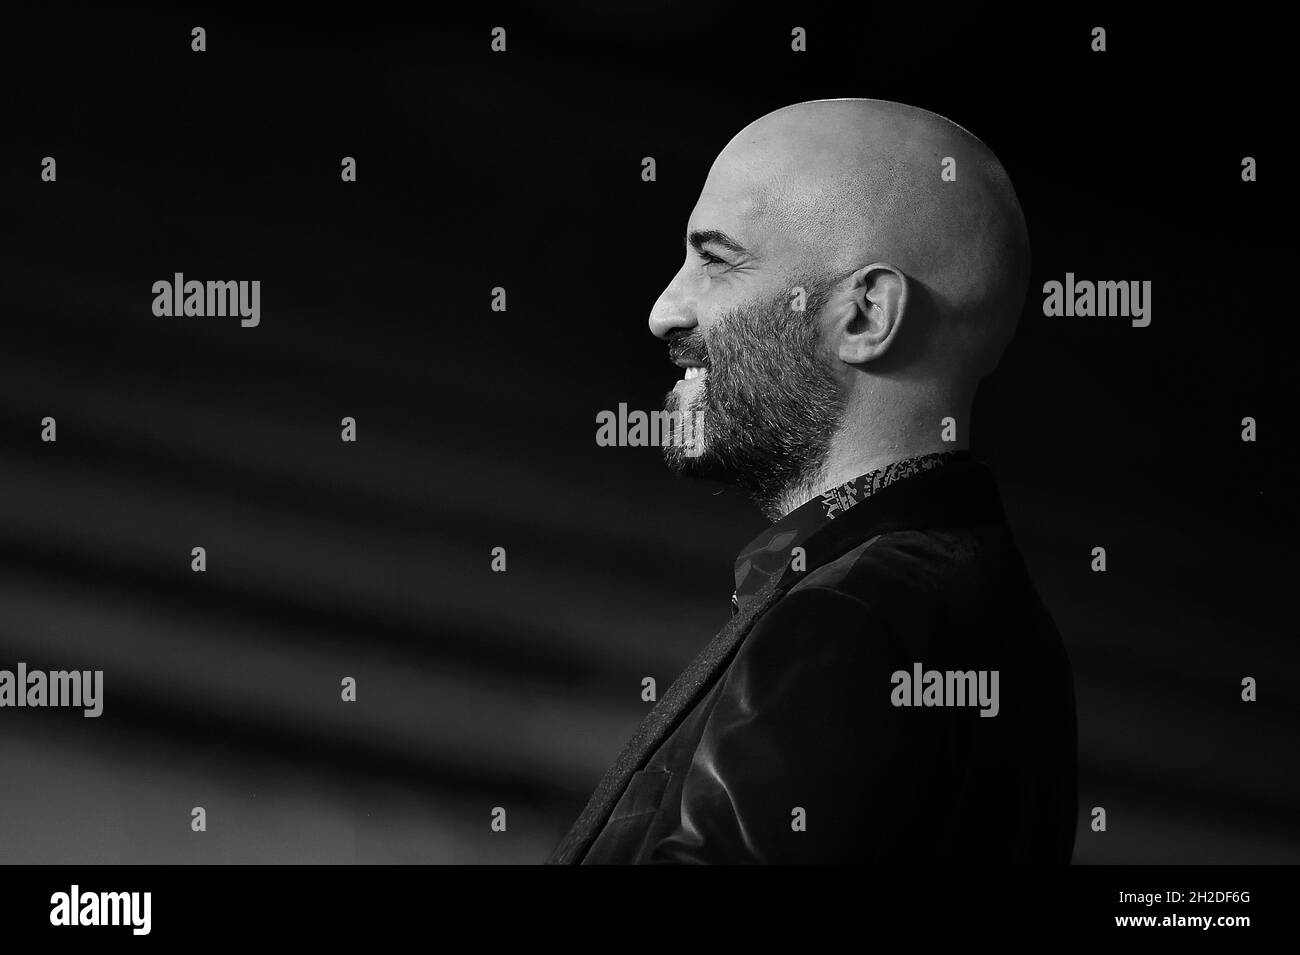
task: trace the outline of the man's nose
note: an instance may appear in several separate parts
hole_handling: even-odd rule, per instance
[[[695,303],[682,289],[679,279],[675,278],[673,282],[663,291],[655,303],[651,311],[648,324],[652,334],[661,339],[667,339],[676,329],[692,329],[697,325]]]

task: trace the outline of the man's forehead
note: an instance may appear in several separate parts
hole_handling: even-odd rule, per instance
[[[735,163],[724,163],[720,156],[708,176],[688,222],[688,232],[716,230],[730,235],[749,248],[755,249],[784,239],[785,217],[779,214],[782,198],[769,177],[754,175],[755,171]]]

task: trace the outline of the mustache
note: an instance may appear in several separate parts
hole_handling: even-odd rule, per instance
[[[708,348],[704,336],[697,328],[691,331],[679,333],[670,339],[668,343],[669,360],[674,363],[692,363],[706,366],[710,365]]]

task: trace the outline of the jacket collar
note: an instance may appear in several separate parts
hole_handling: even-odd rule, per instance
[[[863,541],[889,529],[918,528],[943,524],[954,526],[1001,520],[1004,512],[990,470],[964,450],[923,455],[904,459],[841,484],[805,503],[761,533],[740,551],[735,563],[736,592],[733,598],[733,613],[742,609],[769,581],[788,582],[831,561]]]

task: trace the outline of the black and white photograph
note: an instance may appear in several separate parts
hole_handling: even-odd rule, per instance
[[[4,13],[0,231],[0,920],[64,945],[215,938],[193,899],[248,890],[251,920],[329,886],[337,927],[418,925],[420,902],[384,903],[456,872],[465,902],[441,898],[441,921],[497,892],[544,912],[616,910],[635,894],[701,894],[731,883],[585,878],[581,866],[745,866],[752,919],[823,879],[841,887],[884,879],[899,896],[846,902],[874,925],[948,905],[907,871],[987,892],[985,937],[1051,915],[1047,938],[1211,939],[1226,947],[1282,930],[1300,856],[1300,652],[1294,623],[1297,523],[1292,275],[1297,261],[1293,36],[1281,14],[1074,4],[1036,7],[675,4],[313,7],[19,3]],[[514,901],[473,920],[527,921]]]

